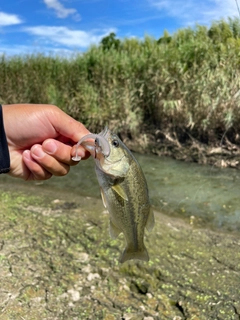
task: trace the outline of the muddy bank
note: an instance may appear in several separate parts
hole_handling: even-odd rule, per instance
[[[190,162],[195,162],[201,164],[224,168],[228,167],[240,169],[240,152],[239,135],[237,134],[223,132],[205,133],[200,134],[191,132],[185,129],[172,129],[172,128],[161,130],[157,128],[145,127],[142,133],[133,137],[126,134],[127,133],[121,135],[122,139],[130,149],[136,152],[154,154],[160,156],[167,156],[179,160]]]
[[[240,319],[239,285],[240,269],[240,237],[201,229],[190,222],[168,217],[160,213],[156,213],[156,225],[152,233],[146,235],[146,243],[151,259],[149,263],[131,261],[121,265],[117,261],[123,246],[123,238],[111,240],[108,233],[108,215],[104,210],[100,200],[88,197],[80,197],[63,193],[54,194],[51,190],[44,190],[40,187],[31,187],[31,192],[34,196],[29,196],[29,188],[12,191],[1,185],[0,206],[0,217],[1,221],[0,232],[0,316],[1,320],[14,319],[129,319],[161,320],[168,319],[224,319]]]

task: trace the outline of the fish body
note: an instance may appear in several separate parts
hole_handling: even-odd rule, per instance
[[[128,148],[123,143],[118,136],[114,134],[109,130],[105,131],[102,135],[109,143],[110,151],[107,156],[98,151],[95,159],[96,165],[95,170],[101,190],[103,203],[110,215],[110,236],[115,239],[122,231],[126,241],[126,246],[119,261],[124,262],[131,259],[149,260],[148,252],[144,244],[144,235],[145,227],[150,231],[154,225],[154,219],[150,204],[147,183],[141,168],[137,161]],[[95,143],[97,148],[101,150],[101,145],[97,137]]]
[[[150,232],[154,225],[154,218],[150,204],[147,183],[145,177],[140,166],[134,156],[117,135],[113,134],[107,127],[105,130],[98,134],[89,134],[80,139],[76,147],[82,144],[91,154],[94,157],[96,165],[95,167],[96,173],[101,190],[102,200],[110,215],[110,237],[115,238],[121,233],[123,233],[126,241],[126,246],[120,259],[120,263],[132,259],[149,260],[148,252],[144,244],[144,235],[145,227]],[[81,158],[77,156],[77,147],[76,150],[76,155],[72,159],[78,162]]]

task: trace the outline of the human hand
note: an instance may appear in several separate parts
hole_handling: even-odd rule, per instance
[[[53,175],[62,176],[68,173],[71,166],[77,164],[72,159],[73,153],[72,146],[76,144],[78,140],[90,132],[81,123],[75,120],[57,107],[52,105],[20,104],[2,106],[4,126],[10,154],[10,170],[9,175],[21,178],[25,180],[43,180],[48,179]],[[88,158],[89,154],[81,145],[78,149],[78,155],[84,159]]]

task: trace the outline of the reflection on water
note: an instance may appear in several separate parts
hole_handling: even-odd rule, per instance
[[[136,155],[146,176],[148,183],[151,201],[155,208],[169,215],[188,217],[194,216],[197,220],[201,219],[202,223],[209,224],[215,227],[227,228],[227,229],[240,231],[240,200],[239,196],[240,184],[240,173],[234,169],[220,169],[207,166],[202,166],[192,163],[186,163],[167,158],[162,158],[155,156],[150,156]],[[47,181],[41,182],[28,182],[29,186],[36,186],[42,190],[55,189],[57,198],[57,190],[93,197],[100,197],[100,192],[94,170],[94,161],[89,159],[72,168],[69,174],[63,178],[55,177]],[[15,184],[27,184],[20,180],[11,178],[5,175],[1,175],[0,182]]]

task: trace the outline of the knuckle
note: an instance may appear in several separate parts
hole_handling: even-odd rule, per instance
[[[69,166],[65,166],[63,167],[58,171],[54,174],[57,176],[64,176],[68,174],[70,170],[70,167]]]

